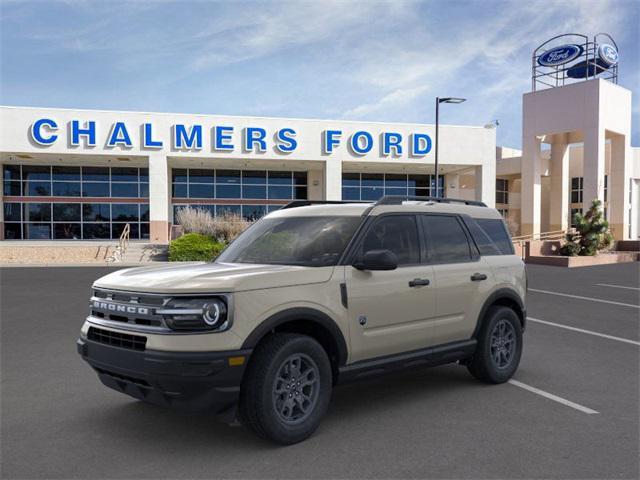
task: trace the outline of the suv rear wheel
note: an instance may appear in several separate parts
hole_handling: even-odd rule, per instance
[[[517,369],[519,364],[522,352],[522,329],[519,317],[512,309],[502,306],[494,306],[489,309],[477,338],[478,343],[476,352],[467,365],[469,372],[478,379],[490,383],[503,383],[510,379]]]
[[[239,408],[240,421],[260,436],[282,444],[291,444],[299,442],[310,436],[317,428],[328,407],[332,389],[332,370],[327,354],[320,344],[312,338],[304,335],[285,333],[271,335],[258,346],[253,354],[242,385]]]

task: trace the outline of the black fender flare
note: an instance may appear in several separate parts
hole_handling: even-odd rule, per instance
[[[325,313],[315,309],[306,307],[295,307],[277,312],[262,322],[251,332],[242,345],[242,349],[254,349],[264,336],[279,326],[291,321],[307,321],[315,323],[324,328],[332,337],[336,344],[338,356],[338,361],[340,366],[345,365],[347,360],[348,354],[347,345],[343,334],[335,321]]]
[[[524,332],[526,324],[526,308],[519,294],[514,289],[508,288],[500,288],[490,294],[483,305],[478,316],[477,323],[473,333],[472,338],[476,338],[478,334],[487,311],[493,304],[503,299],[507,299],[517,304],[520,311],[516,312],[520,318],[523,332]]]

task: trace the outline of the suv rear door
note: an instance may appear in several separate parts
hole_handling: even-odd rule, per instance
[[[423,263],[425,253],[417,216],[413,214],[386,214],[374,218],[357,241],[353,258],[358,258],[365,251],[380,249],[390,249],[398,258],[398,268],[390,271],[361,271],[349,265],[345,266],[345,279],[348,303],[348,315],[350,338],[350,362],[423,348],[432,344],[430,323],[435,313],[435,294],[433,288],[433,267]]]
[[[467,230],[461,217],[457,215],[439,214],[424,214],[420,216],[427,249],[428,263],[434,267],[436,304],[433,338],[436,344],[440,344],[469,339],[475,329],[478,313],[493,284],[493,274],[491,268],[481,257]]]

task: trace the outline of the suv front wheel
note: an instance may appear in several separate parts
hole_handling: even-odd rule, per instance
[[[332,388],[332,371],[329,359],[323,347],[310,336],[288,333],[278,333],[269,337],[259,344],[252,357],[242,385],[239,408],[240,421],[260,436],[282,444],[291,444],[299,442],[310,436],[317,428],[329,405]]]
[[[510,308],[502,306],[494,306],[489,309],[477,337],[477,350],[466,366],[470,373],[479,380],[490,383],[503,383],[510,379],[518,368],[523,348],[522,335],[522,327],[518,315]]]

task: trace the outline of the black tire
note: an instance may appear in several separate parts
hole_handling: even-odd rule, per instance
[[[476,378],[484,382],[497,384],[506,382],[512,377],[518,367],[523,349],[522,328],[518,315],[510,308],[502,306],[494,306],[488,310],[477,337],[477,348],[474,355],[467,364],[468,371]],[[510,335],[514,343],[513,347],[505,340]]]
[[[278,333],[269,336],[257,346],[252,356],[242,383],[239,406],[239,421],[259,436],[284,445],[297,443],[311,436],[319,425],[328,408],[332,390],[332,368],[327,354],[321,345],[312,338],[305,335],[286,333]],[[302,376],[295,379],[296,371]],[[299,367],[295,367],[298,358],[300,360]],[[314,383],[305,386],[310,380]]]

